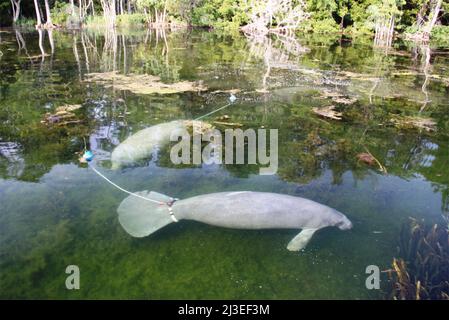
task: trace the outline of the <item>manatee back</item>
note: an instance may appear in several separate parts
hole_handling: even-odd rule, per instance
[[[140,130],[126,139],[114,149],[111,155],[112,168],[117,169],[123,166],[135,164],[138,161],[150,158],[150,157],[157,148],[165,147],[170,141],[170,137],[172,132],[178,129],[185,129],[184,121],[177,120],[167,123],[163,123]]]
[[[304,198],[274,193],[256,192],[243,191],[241,192],[225,192],[202,195],[190,198],[176,202],[173,208],[175,213],[186,219],[195,220],[213,225],[232,228],[251,229],[286,228],[319,228],[334,225],[335,221],[341,218],[342,214],[332,208]]]

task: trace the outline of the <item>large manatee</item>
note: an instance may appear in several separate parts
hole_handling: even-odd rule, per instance
[[[123,200],[118,208],[119,220],[124,229],[131,235],[135,237],[142,237],[147,236],[168,224],[182,220],[193,220],[216,226],[240,229],[299,229],[303,230],[289,242],[287,249],[291,251],[298,251],[304,248],[316,231],[325,227],[334,226],[342,230],[350,229],[353,225],[345,215],[332,208],[304,198],[287,195],[272,193],[243,191],[214,193],[201,195],[182,200],[178,200],[155,192],[142,191],[130,196]]]

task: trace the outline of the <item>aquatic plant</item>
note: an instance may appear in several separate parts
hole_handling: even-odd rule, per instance
[[[442,299],[449,300],[449,231],[448,226],[440,225],[436,224],[431,227],[425,226],[422,222],[412,219],[411,224],[403,227],[400,235],[399,258],[394,258],[392,264],[392,269],[387,271],[392,285],[388,298],[403,300]]]

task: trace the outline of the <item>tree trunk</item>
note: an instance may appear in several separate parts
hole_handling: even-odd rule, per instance
[[[116,13],[116,0],[100,0],[102,7],[105,20],[107,23],[109,28],[113,28],[115,27]]]
[[[162,17],[163,21],[162,21],[165,25],[166,14],[167,4],[167,0],[165,0],[164,4],[163,15],[163,19]]]
[[[13,16],[14,18],[16,14],[16,10],[15,3],[12,1],[14,0],[10,0],[12,9]],[[13,21],[15,22],[14,19]]]
[[[21,0],[10,0],[12,6],[13,16],[13,22],[16,23],[19,18],[20,14],[20,4]]]
[[[437,0],[437,1],[433,9],[433,13],[432,11],[429,16],[429,20],[427,24],[424,29],[424,37],[427,39],[429,39],[433,28],[435,25],[438,19],[438,16],[441,8],[442,0]]]
[[[427,11],[428,7],[428,3],[426,1],[422,6],[418,13],[417,14],[417,23],[418,27],[421,27],[424,23],[424,16]]]
[[[34,0],[34,4],[36,13],[36,18],[37,22],[36,27],[38,27],[38,28],[42,26],[42,21],[39,8],[38,1],[36,0]]]
[[[78,1],[79,7],[79,18],[81,22],[83,18],[83,5],[82,0],[80,0]]]
[[[38,28],[39,40],[38,42],[41,53],[41,62],[43,63],[45,59],[45,55],[46,55],[43,44],[44,36],[44,30]]]
[[[74,16],[75,14],[75,9],[74,0],[70,0],[71,11],[71,15]]]
[[[55,48],[53,36],[53,32],[52,28],[48,28],[50,29],[47,29],[48,36],[51,49],[51,53],[53,56]]]
[[[46,13],[47,18],[46,22],[46,26],[49,27],[53,27],[53,25],[51,17],[50,7],[48,1],[49,0],[44,0]]]

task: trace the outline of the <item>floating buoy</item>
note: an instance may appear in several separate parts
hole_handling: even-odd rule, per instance
[[[85,151],[82,157],[85,161],[90,162],[92,159],[93,161],[94,155],[91,151],[90,151]]]

